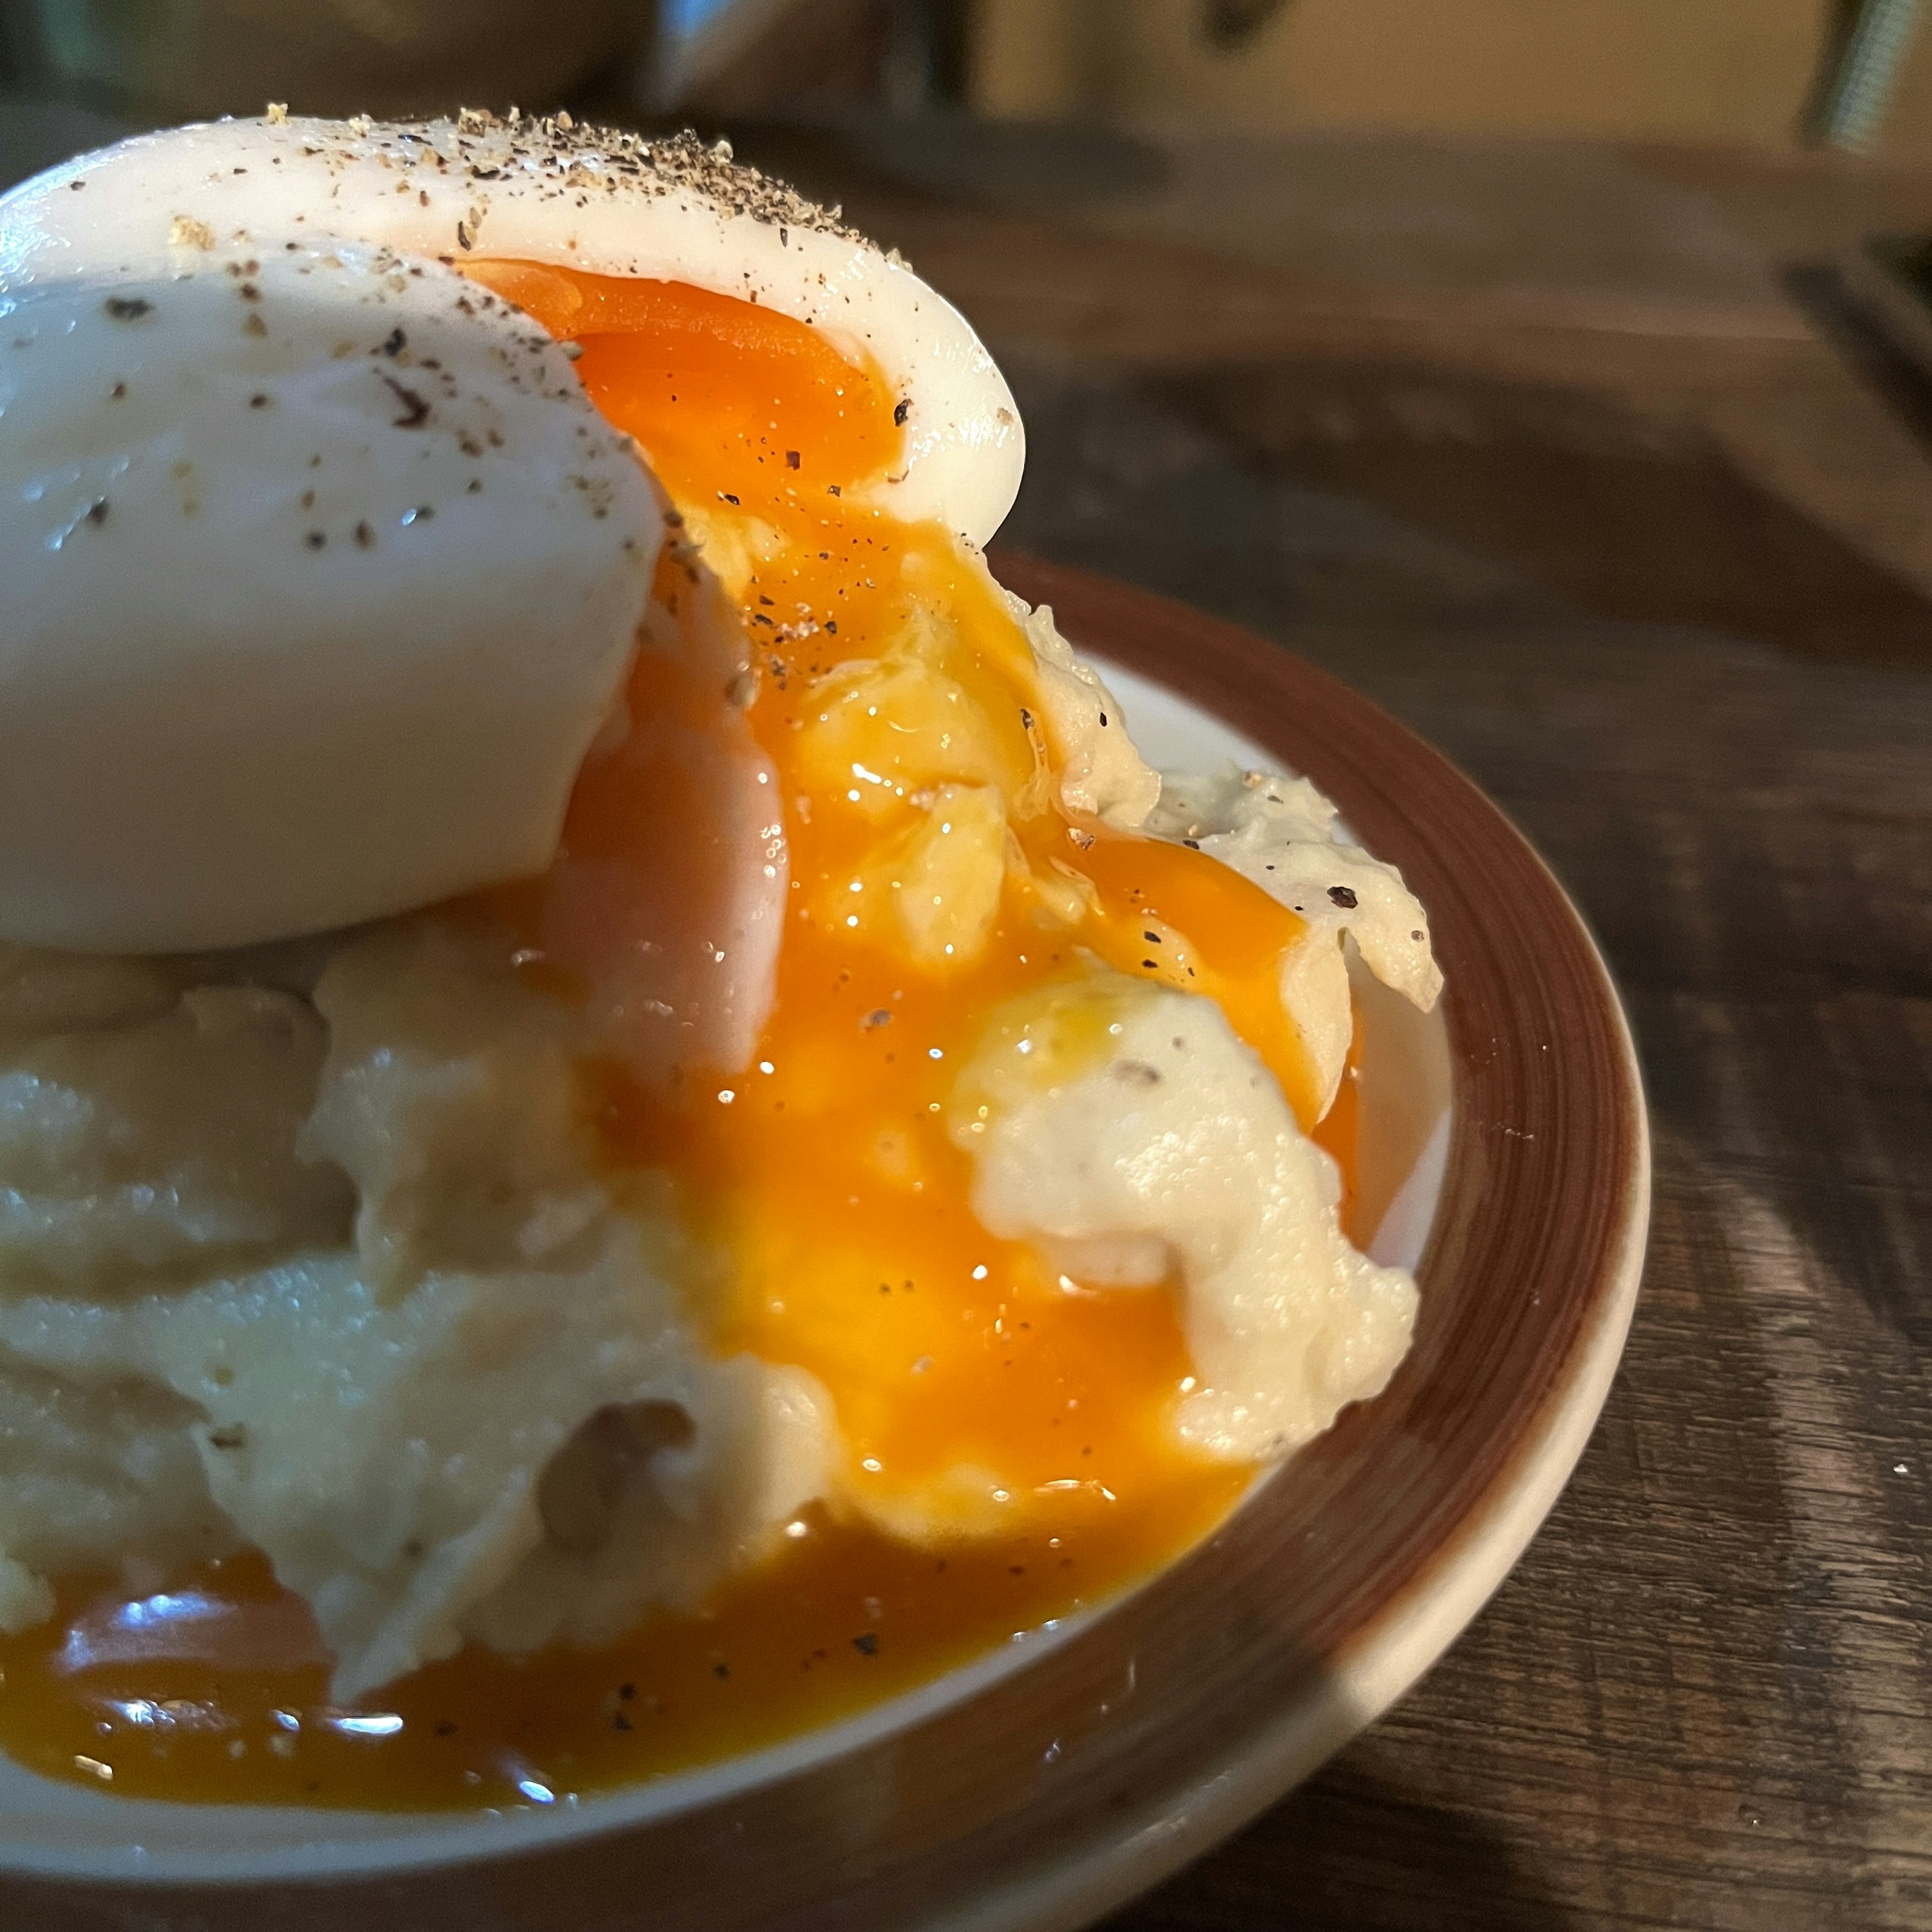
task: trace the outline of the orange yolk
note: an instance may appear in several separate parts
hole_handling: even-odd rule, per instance
[[[903,441],[890,388],[806,326],[752,304],[684,286],[494,262],[471,272],[581,348],[577,370],[606,418],[632,435],[741,613],[756,674],[745,713],[778,776],[791,868],[774,1008],[749,1068],[688,1070],[667,1095],[612,1058],[586,1070],[587,1108],[613,1165],[668,1168],[692,1220],[736,1262],[732,1298],[705,1313],[717,1348],[806,1367],[830,1391],[849,1458],[838,1500],[806,1511],[773,1558],[734,1580],[698,1616],[657,1618],[609,1651],[507,1660],[475,1648],[386,1690],[360,1726],[327,1706],[325,1666],[298,1645],[278,1670],[203,1658],[88,1665],[64,1630],[106,1583],[74,1586],[53,1626],[0,1643],[0,1742],[34,1767],[144,1795],[410,1808],[520,1804],[621,1782],[769,1742],[910,1685],[1008,1636],[1104,1597],[1185,1547],[1230,1508],[1253,1472],[1196,1459],[1173,1436],[1169,1413],[1190,1374],[1177,1289],[1090,1291],[980,1229],[969,1206],[970,1162],[946,1131],[953,1081],[994,1009],[1090,976],[1094,956],[1128,976],[1214,997],[1310,1122],[1310,1074],[1278,996],[1280,958],[1303,922],[1249,882],[1196,851],[1070,820],[1047,779],[1031,650],[979,563],[938,526],[907,524],[880,505]],[[617,754],[586,766],[567,820],[565,852],[620,880],[699,866],[674,835],[703,811],[692,778]],[[594,978],[600,922],[564,918],[542,884],[499,901],[545,939],[544,970]],[[629,693],[633,716],[716,716],[716,686],[673,657],[644,652]],[[208,1567],[196,1586],[239,1631],[278,1608],[274,1580],[254,1558]],[[674,544],[659,567],[658,596],[675,611],[695,605],[690,551]],[[1353,1079],[1321,1138],[1351,1165]]]

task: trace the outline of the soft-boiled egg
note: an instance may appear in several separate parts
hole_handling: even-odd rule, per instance
[[[836,368],[870,366],[890,388],[897,448],[872,486],[898,515],[938,518],[977,542],[995,528],[1018,485],[1021,432],[1004,381],[962,318],[900,263],[791,195],[692,142],[661,144],[475,118],[411,128],[280,118],[192,128],[137,139],[53,172],[0,202],[0,569],[8,614],[0,659],[0,938],[76,949],[163,951],[232,944],[346,924],[543,868],[554,851],[568,789],[623,678],[662,529],[658,496],[634,457],[593,411],[565,352],[460,270],[484,260],[538,262],[706,292],[808,323]]]

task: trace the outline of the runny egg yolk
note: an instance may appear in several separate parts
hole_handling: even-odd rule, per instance
[[[698,1616],[658,1618],[609,1650],[509,1660],[476,1648],[392,1687],[361,1714],[331,1709],[323,1663],[298,1641],[264,1668],[260,1634],[290,1610],[259,1558],[232,1558],[172,1592],[214,1636],[198,1655],[88,1665],[74,1634],[126,1590],[76,1585],[53,1625],[0,1643],[0,1743],[34,1768],[144,1796],[409,1808],[538,1803],[753,1748],[858,1708],[1113,1591],[1184,1548],[1226,1511],[1253,1472],[1192,1457],[1168,1426],[1190,1372],[1174,1288],[1092,1290],[978,1226],[954,1081],[993,1012],[1022,1000],[1061,1057],[1105,1050],[1106,1006],[1072,994],[1094,956],[1126,974],[1213,996],[1310,1121],[1310,1075],[1278,996],[1278,962],[1303,923],[1254,886],[1198,852],[1070,819],[1047,779],[1034,660],[1022,628],[952,536],[879,506],[904,446],[903,408],[877,369],[770,309],[687,286],[498,261],[472,273],[580,349],[577,370],[604,415],[634,436],[743,618],[755,676],[737,695],[778,778],[791,872],[774,1010],[750,1066],[688,1070],[670,1090],[640,1082],[616,1054],[586,1070],[589,1109],[611,1162],[669,1168],[692,1221],[735,1262],[735,1294],[710,1313],[716,1346],[809,1369],[830,1391],[849,1457],[839,1503],[803,1512],[772,1559],[731,1582]],[[566,852],[624,870],[664,863],[681,780],[618,754],[586,766],[566,823]],[[632,709],[716,716],[716,688],[673,658],[640,655]],[[598,923],[565,922],[548,964],[592,977]],[[692,607],[691,552],[674,544],[659,568],[658,597],[674,610]],[[1345,1103],[1319,1135],[1348,1166],[1354,1115]],[[544,929],[542,886],[518,911]]]
[[[831,1390],[851,1457],[850,1493],[874,1520],[913,1532],[1072,1530],[1096,1514],[1153,1505],[1201,1476],[1173,1445],[1166,1412],[1188,1369],[1170,1295],[1071,1292],[1028,1249],[986,1236],[969,1208],[970,1158],[949,1136],[948,1096],[990,1013],[1014,998],[1078,977],[1084,951],[1133,975],[1211,995],[1305,1106],[1308,1075],[1278,994],[1280,958],[1303,922],[1246,880],[1191,849],[1072,823],[1047,782],[1032,653],[1018,622],[945,530],[904,524],[872,501],[901,451],[898,404],[874,368],[854,364],[806,325],[752,304],[681,286],[507,264],[482,272],[490,284],[581,346],[578,373],[606,418],[633,436],[740,604],[758,676],[749,720],[779,778],[792,872],[776,1007],[752,1068],[683,1084],[674,1106],[633,1088],[613,1068],[602,1120],[620,1156],[678,1172],[702,1223],[735,1254],[739,1291],[718,1341],[812,1370]],[[603,851],[652,784],[628,771],[614,782],[587,773],[564,836]],[[663,700],[662,662],[644,666],[633,710]],[[675,557],[664,566],[659,596],[674,604],[685,590]]]

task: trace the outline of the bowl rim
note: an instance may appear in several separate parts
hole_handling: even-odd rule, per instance
[[[562,1831],[461,1832],[404,1861],[382,1837],[360,1841],[341,1864],[254,1873],[175,1868],[110,1875],[36,1862],[0,1866],[0,1905],[40,1904],[46,1922],[108,1925],[138,1898],[202,1909],[212,1926],[241,1923],[272,1898],[290,1929],[346,1923],[358,1892],[418,1908],[424,1926],[550,1926],[562,1900],[649,1876],[656,1925],[724,1925],[692,1886],[678,1896],[676,1836],[730,1839],[741,1863],[776,1816],[842,1832],[839,1780],[919,1774],[960,1801],[920,1846],[892,1819],[868,1818],[814,1891],[740,1924],[872,1924],[955,1932],[1054,1932],[1083,1923],[1150,1886],[1258,1812],[1391,1704],[1439,1658],[1507,1575],[1564,1485],[1607,1395],[1635,1302],[1648,1216],[1649,1156],[1641,1075],[1614,985],[1582,917],[1522,836],[1466,776],[1369,701],[1273,643],[1179,604],[1067,566],[996,550],[997,574],[1030,603],[1050,602],[1072,642],[1158,682],[1314,778],[1377,855],[1395,860],[1427,906],[1445,968],[1457,1071],[1444,1203],[1421,1268],[1426,1304],[1477,1256],[1514,1259],[1552,1300],[1539,1316],[1536,1374],[1480,1436],[1481,1462],[1442,1500],[1432,1534],[1394,1550],[1362,1604],[1301,1634],[1271,1633],[1285,1684],[1231,1706],[1218,1730],[1153,1769],[1164,1726],[1134,1701],[1135,1642],[1161,1638],[1164,1602],[1198,1583],[1275,1484],[1264,1484],[1203,1546],[984,1683],[977,1696],[910,1701],[902,1722],[836,1726],[853,1741],[756,1783],[656,1816],[601,1818],[593,1799]],[[1070,1755],[1102,1742],[1132,1761],[1129,1786],[1098,1805],[1054,1781],[1065,1826],[1052,1857],[1021,1856],[1012,1832],[1027,1792],[1014,1766],[1060,1758],[1061,1722],[1084,1726]],[[1470,1051],[1488,1025],[1492,1058],[1551,1045],[1519,1035],[1534,1007],[1538,1024],[1569,1012],[1566,1052],[1536,1061],[1520,1117],[1483,1118],[1490,1071]],[[962,1712],[998,1703],[1009,1790],[944,1758]],[[1497,1245],[1497,1216],[1581,1171],[1589,1214]],[[1286,1467],[1342,1468],[1355,1441],[1374,1436],[1384,1393]],[[1126,1697],[1088,1709],[1123,1640],[1130,1646]],[[1476,884],[1503,889],[1500,901],[1479,914],[1470,896]],[[1252,1612],[1254,1576],[1228,1599]],[[632,1924],[599,1909],[585,1924]],[[1445,825],[1477,843],[1457,854]],[[1400,798],[1382,788],[1391,770],[1402,773]]]
[[[1564,1365],[1525,1415],[1494,1478],[1455,1529],[1334,1654],[1334,1673],[1319,1682],[1304,1703],[1285,1709],[1108,1841],[1094,1844],[1048,1870],[995,1887],[962,1909],[942,1908],[916,1922],[927,1932],[1070,1932],[1144,1892],[1250,1822],[1393,1706],[1436,1664],[1506,1579],[1559,1497],[1594,1431],[1621,1360],[1640,1288],[1650,1219],[1652,1160],[1642,1066],[1616,983],[1588,923],[1541,856],[1480,788],[1439,753],[1339,681],[1297,660],[1304,683],[1328,686],[1376,716],[1478,800],[1533,868],[1594,975],[1599,1011],[1613,1042],[1619,1196],[1595,1273],[1580,1296],[1582,1316]],[[1271,739],[1252,702],[1230,706],[1226,679],[1208,674],[1214,654],[1177,659],[1150,652],[1139,620],[1175,621],[1267,686],[1267,659],[1287,658],[1287,649],[1162,596],[998,545],[992,556],[1000,580],[1032,602],[1051,604],[1077,652],[1090,646],[1164,684],[1266,745]],[[1318,758],[1296,762],[1342,809],[1377,856],[1401,860],[1403,844]],[[1418,887],[1434,922],[1438,901]],[[1465,1130],[1459,1094],[1456,1134]]]

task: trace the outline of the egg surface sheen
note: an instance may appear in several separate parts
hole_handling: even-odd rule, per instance
[[[572,782],[628,664],[663,527],[656,492],[623,440],[604,425],[550,340],[452,270],[356,243],[274,248],[247,240],[182,252],[173,269],[32,283],[0,300],[0,938],[42,946],[130,952],[232,946],[346,925],[543,867],[554,851]]]

